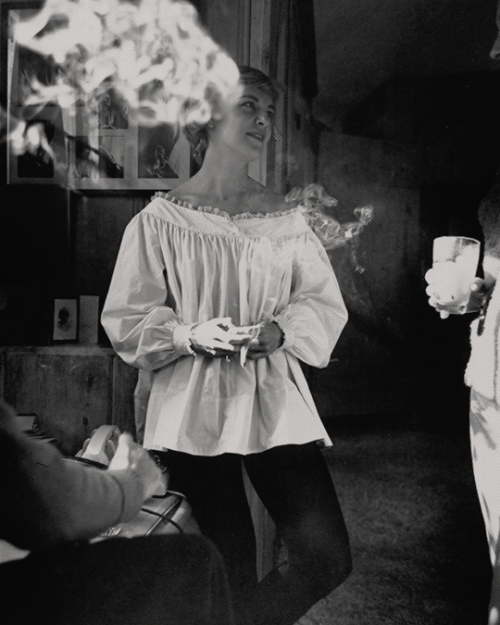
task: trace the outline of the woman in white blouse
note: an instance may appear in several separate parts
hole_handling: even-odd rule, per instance
[[[190,128],[189,136],[202,166],[197,173],[170,193],[157,193],[149,205],[129,223],[124,235],[101,320],[116,351],[127,363],[152,373],[143,445],[162,454],[171,474],[171,487],[186,493],[202,532],[216,543],[226,562],[238,609],[252,624],[292,624],[320,599],[344,581],[351,569],[349,541],[332,480],[319,448],[331,443],[316,409],[299,361],[318,368],[326,365],[348,317],[336,279],[325,250],[309,226],[303,207],[293,205],[248,177],[248,164],[261,156],[271,136],[276,91],[270,80],[258,70],[240,67],[242,90],[232,101],[219,102],[214,117],[206,126]],[[287,569],[273,571],[257,584],[254,533],[244,488],[242,465],[284,539],[288,555]],[[258,325],[258,337],[250,341],[246,326]]]

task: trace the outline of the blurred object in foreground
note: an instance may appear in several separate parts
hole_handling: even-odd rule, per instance
[[[6,11],[8,36],[7,57],[7,109],[0,118],[1,139],[8,140],[8,183],[57,184],[79,189],[113,189],[162,188],[187,180],[190,164],[189,145],[179,128],[188,123],[204,123],[212,117],[215,103],[239,94],[239,72],[235,63],[200,26],[196,10],[185,0],[47,0],[40,10],[21,7]]]
[[[106,95],[112,85],[116,100],[135,106],[140,101],[139,117],[142,124],[165,121],[186,123],[193,122],[205,123],[211,117],[213,100],[219,96],[225,98],[236,90],[239,74],[235,63],[201,28],[195,8],[189,2],[166,0],[145,0],[134,2],[119,0],[47,0],[42,9],[28,20],[17,22],[13,27],[13,38],[16,43],[52,60],[57,68],[56,79],[52,85],[33,78],[25,104],[37,105],[52,101],[58,102],[63,109],[74,106],[76,100],[83,97],[89,107],[99,108],[101,121],[107,122],[105,106]]]

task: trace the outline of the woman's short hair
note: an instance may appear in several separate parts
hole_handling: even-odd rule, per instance
[[[263,90],[266,93],[275,101],[279,98],[279,90],[275,83],[262,71],[252,67],[240,65],[238,67],[240,75],[240,83],[243,85],[251,85]],[[192,148],[193,157],[198,165],[202,165],[208,145],[208,137],[207,124],[190,123],[184,127],[184,132]]]

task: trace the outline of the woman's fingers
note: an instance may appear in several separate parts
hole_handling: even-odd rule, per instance
[[[227,318],[218,318],[199,324],[192,329],[191,336],[191,343],[195,353],[208,357],[219,358],[217,357],[231,356],[247,346],[245,357],[253,360],[267,356],[274,352],[282,343],[283,335],[282,331],[275,322],[268,322],[251,326],[239,327],[233,325]]]
[[[249,344],[248,359],[255,359],[267,357],[279,348],[283,340],[283,333],[279,326],[274,322],[268,322],[263,325],[261,330],[257,339],[253,339]]]
[[[430,268],[426,273],[424,277],[425,279],[428,283],[432,283],[434,278],[434,272],[433,268]]]
[[[230,318],[217,318],[208,321],[200,323],[192,328],[190,337],[193,348],[196,352],[203,355],[220,356],[235,353],[238,347],[251,338],[251,333],[246,332],[244,328],[239,328],[233,325]]]

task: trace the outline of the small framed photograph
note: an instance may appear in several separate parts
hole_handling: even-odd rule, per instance
[[[76,342],[78,337],[78,306],[77,299],[54,299],[54,306],[53,327],[52,338],[54,342]]]

